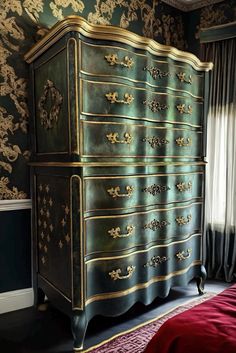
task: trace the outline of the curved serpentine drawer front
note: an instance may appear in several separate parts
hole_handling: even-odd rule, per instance
[[[163,244],[175,240],[175,241],[185,239],[190,235],[197,232],[201,232],[201,223],[202,201],[188,205],[176,207],[155,209],[150,211],[141,212],[125,215],[109,215],[92,217],[85,220],[85,230],[86,236],[85,255],[93,254],[100,252],[111,252],[124,250],[138,246],[145,247],[157,244]]]
[[[195,96],[203,97],[203,74],[194,70],[190,65],[174,61],[165,57],[159,57],[156,61],[152,55],[144,52],[139,54],[134,52],[134,50],[130,50],[117,46],[109,46],[109,43],[97,45],[81,42],[81,71],[86,74],[92,76],[107,76],[122,77],[131,80],[149,83],[150,85],[162,87],[168,87],[178,91],[186,91]]]
[[[97,294],[124,291],[133,287],[138,288],[145,284],[147,286],[149,281],[152,283],[159,280],[166,280],[172,276],[176,276],[178,271],[182,272],[194,263],[194,261],[200,263],[200,234],[193,234],[188,240],[177,242],[164,246],[157,246],[145,251],[141,251],[125,256],[113,256],[94,259],[86,262],[87,284],[87,299]],[[121,292],[120,295],[125,295]]]
[[[117,117],[129,117],[135,119],[140,119],[158,122],[184,123],[191,126],[198,127],[202,126],[203,112],[203,102],[195,100],[191,97],[182,96],[178,93],[174,92],[155,92],[144,88],[140,88],[118,83],[90,81],[81,80],[81,91],[80,110],[82,114],[86,115],[101,116],[105,118],[112,116]],[[92,91],[92,95],[87,93]]]
[[[137,207],[176,202],[180,202],[202,197],[203,187],[203,172],[197,173],[186,173],[146,175],[123,177],[119,176],[110,177],[106,176],[102,177],[85,177],[84,180],[85,184],[84,193],[84,211],[95,211],[109,209],[125,209],[133,207]]]
[[[81,121],[83,138],[82,147],[82,156],[87,157],[128,157],[137,158],[141,157],[160,158],[199,158],[203,155],[202,146],[202,132],[194,130],[179,128],[153,127],[137,124],[113,122]]]

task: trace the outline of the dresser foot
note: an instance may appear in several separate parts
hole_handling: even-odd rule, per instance
[[[87,328],[87,324],[88,324],[85,312],[75,311],[72,316],[71,321],[71,327],[74,340],[74,352],[77,352],[82,350],[83,348],[83,344],[85,333]]]
[[[207,277],[207,274],[204,266],[202,264],[201,269],[201,275],[198,277],[196,277],[196,282],[198,290],[199,295],[203,295],[204,293],[204,287],[205,281]]]

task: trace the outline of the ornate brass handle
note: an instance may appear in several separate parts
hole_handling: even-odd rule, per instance
[[[154,196],[161,193],[161,192],[165,192],[171,189],[169,188],[171,187],[164,185],[153,184],[153,185],[146,187],[142,189],[143,192],[147,192],[153,195]]]
[[[165,256],[161,256],[157,255],[155,256],[153,256],[145,265],[144,263],[144,267],[153,266],[151,267],[156,267],[161,264],[167,261],[168,259],[169,261],[169,258]]]
[[[119,134],[115,132],[116,133],[111,133],[106,135],[107,138],[110,143],[113,144],[117,143],[122,144],[130,144],[132,140],[132,137],[130,133],[126,132],[124,135],[124,140],[119,140]]]
[[[176,218],[176,221],[179,226],[185,225],[191,222],[192,218],[192,215],[190,214],[185,218],[184,216],[180,216]]]
[[[130,105],[134,99],[135,98],[131,95],[133,94],[125,93],[124,95],[124,99],[118,99],[118,93],[116,92],[110,92],[106,94],[105,95],[108,101],[110,101],[111,104],[117,103],[121,104],[125,104]]]
[[[149,67],[147,66],[143,68],[144,71],[148,71],[152,77],[154,79],[161,78],[169,76],[170,76],[172,75],[168,72],[166,72],[160,71],[162,70],[157,67]]]
[[[127,185],[125,188],[127,192],[128,193],[122,194],[118,193],[120,192],[120,188],[121,187],[117,186],[113,188],[107,189],[107,191],[111,197],[116,199],[117,198],[126,197],[130,198],[134,190],[134,187],[132,186]]]
[[[132,278],[130,277],[132,276],[134,272],[136,267],[132,265],[130,266],[128,266],[127,269],[128,274],[126,275],[120,276],[122,275],[120,275],[122,271],[120,270],[122,269],[113,270],[110,272],[109,273],[110,277],[114,280],[120,280]]]
[[[169,141],[167,139],[163,138],[161,138],[153,136],[154,137],[146,137],[141,140],[144,142],[148,142],[152,148],[158,147],[162,147],[161,146],[169,143]]]
[[[192,77],[190,74],[188,80],[186,77],[186,73],[182,72],[176,74],[179,80],[183,83],[192,84],[193,80],[192,82]]]
[[[192,145],[192,141],[191,138],[188,138],[180,137],[176,139],[176,144],[180,147],[187,147]]]
[[[188,105],[187,108],[185,104],[180,104],[176,106],[177,109],[180,114],[187,114],[191,115],[193,113],[193,109],[191,105]]]
[[[117,238],[123,238],[128,237],[132,235],[135,229],[135,226],[131,225],[129,225],[126,227],[127,233],[125,234],[120,234],[121,229],[120,228],[120,227],[113,228],[109,230],[108,231],[109,235],[113,237],[114,239]]]
[[[134,64],[134,60],[131,58],[130,58],[127,56],[124,57],[123,61],[120,61],[117,54],[110,54],[106,56],[105,57],[105,58],[110,65],[112,66],[116,65],[120,65],[127,68],[131,68]]]
[[[182,261],[187,259],[190,258],[192,251],[192,250],[191,248],[187,249],[186,254],[185,256],[185,251],[179,252],[176,254],[175,255],[179,261]]]
[[[168,106],[164,104],[162,104],[155,99],[153,100],[149,100],[149,101],[147,100],[143,101],[143,105],[146,105],[151,111],[155,113],[155,112],[159,112],[159,111],[168,109]]]
[[[154,231],[158,229],[162,229],[168,225],[170,225],[170,223],[168,221],[164,220],[161,221],[154,219],[152,221],[148,223],[143,226],[143,229],[152,229],[150,230]]]
[[[188,183],[184,182],[181,182],[176,185],[177,188],[180,192],[189,191],[192,189],[192,183],[190,180]]]

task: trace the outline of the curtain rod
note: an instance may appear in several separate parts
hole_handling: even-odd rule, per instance
[[[228,23],[201,29],[200,32],[200,43],[205,43],[218,41],[222,40],[231,39],[236,37],[236,21]]]

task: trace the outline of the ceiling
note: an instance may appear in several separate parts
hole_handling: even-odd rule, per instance
[[[161,0],[164,2],[178,9],[186,12],[201,8],[202,7],[210,5],[224,1],[222,0]]]

